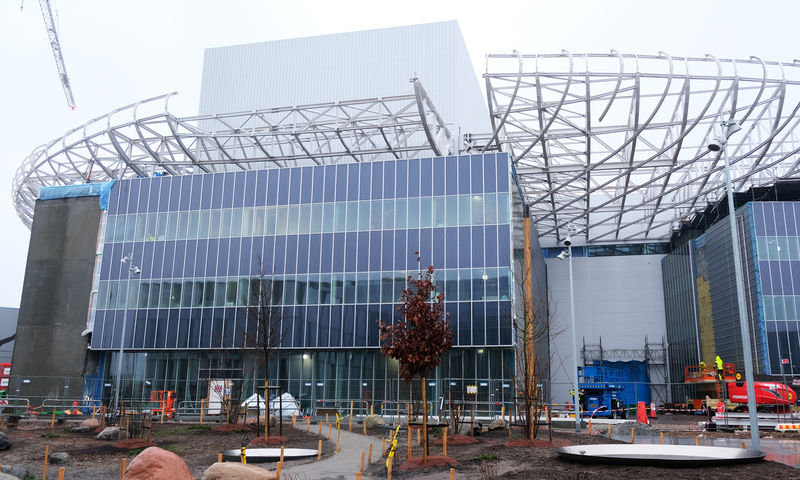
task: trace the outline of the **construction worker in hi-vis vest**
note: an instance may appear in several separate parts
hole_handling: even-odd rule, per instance
[[[723,380],[723,363],[721,357],[717,354],[715,361],[719,380]]]

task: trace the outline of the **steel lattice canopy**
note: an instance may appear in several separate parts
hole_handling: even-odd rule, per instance
[[[35,149],[16,172],[12,194],[17,213],[27,226],[31,227],[34,205],[41,187],[105,181],[160,174],[175,175],[347,162],[357,162],[451,154],[455,145],[450,133],[418,80],[413,79],[414,93],[407,95],[182,118],[177,118],[168,111],[169,99],[174,93],[146,100],[118,109],[67,132],[64,136]]]
[[[470,148],[478,151],[499,150],[511,153],[522,194],[545,246],[555,245],[564,237],[570,223],[585,243],[609,243],[663,241],[693,213],[725,197],[722,152],[708,151],[709,142],[721,135],[721,121],[736,118],[744,128],[727,142],[734,190],[738,192],[798,175],[800,145],[796,131],[800,102],[800,63],[765,62],[755,57],[745,60],[719,59],[709,55],[704,58],[677,58],[662,52],[658,55],[574,54],[565,51],[556,55],[488,55],[485,79],[493,131],[490,135],[472,135]]]

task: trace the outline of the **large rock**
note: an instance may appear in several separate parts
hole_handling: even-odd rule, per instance
[[[8,438],[4,433],[0,432],[0,451],[9,449],[12,445],[11,441]]]
[[[56,452],[50,454],[48,459],[50,464],[59,465],[67,464],[71,463],[70,456],[65,452]]]
[[[24,477],[18,477],[7,473],[1,472],[0,473],[0,480],[20,480],[20,478],[26,478]]]
[[[227,462],[215,463],[206,470],[200,480],[272,480],[278,478],[276,473],[264,469],[253,465]]]
[[[374,414],[372,415],[368,415],[364,420],[367,430],[375,427],[385,426],[386,422],[380,415]]]
[[[119,433],[119,427],[114,426],[112,427],[107,427],[95,437],[99,440],[114,441],[118,439]]]
[[[507,427],[507,425],[505,419],[501,418],[497,418],[488,426],[488,430],[490,431],[498,429],[503,429]]]
[[[83,433],[92,432],[96,430],[97,429],[95,427],[85,426],[78,425],[80,426],[75,426],[71,428],[71,431],[77,433]]]
[[[14,465],[2,464],[2,472],[13,477],[17,479],[21,479],[32,476],[29,470],[23,467]],[[5,480],[4,478],[0,478],[0,480]]]
[[[124,476],[124,480],[151,480],[155,479],[164,480],[194,480],[187,466],[180,457],[173,453],[157,447],[149,447],[134,458],[129,465]]]
[[[82,427],[87,427],[96,428],[100,427],[100,421],[96,419],[92,418],[88,418],[84,420],[80,423],[81,428]]]

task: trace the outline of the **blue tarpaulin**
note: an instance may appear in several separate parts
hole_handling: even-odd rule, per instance
[[[47,200],[94,196],[99,196],[100,208],[107,211],[108,206],[110,191],[115,182],[113,180],[108,182],[80,184],[60,186],[49,186],[40,188],[39,200]]]

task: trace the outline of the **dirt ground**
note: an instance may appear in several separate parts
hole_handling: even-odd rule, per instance
[[[4,430],[13,444],[10,449],[0,452],[0,463],[25,468],[37,478],[41,478],[44,456],[45,444],[49,444],[49,452],[67,452],[73,461],[66,467],[66,479],[95,480],[118,480],[121,460],[126,457],[128,464],[141,449],[130,450],[113,447],[114,442],[97,440],[95,432],[83,433],[69,432],[70,428],[80,422],[67,422],[50,429],[48,421],[23,420],[18,427]],[[241,431],[242,425],[234,431],[214,431],[215,424],[209,424],[210,429],[198,429],[199,425],[175,423],[154,424],[150,440],[161,448],[174,452],[184,460],[194,476],[199,479],[205,470],[217,460],[218,454],[224,450],[240,448],[243,444],[256,436],[254,425],[249,431]],[[305,428],[294,429],[284,423],[283,434],[287,439],[286,447],[317,449],[319,437],[313,433],[306,433]],[[323,439],[323,453],[329,455],[335,450],[335,445]],[[59,466],[49,465],[47,478],[56,478]],[[275,464],[260,464],[275,471]],[[317,460],[297,460],[297,463]],[[279,434],[275,427],[271,433]]]
[[[800,478],[800,470],[781,463],[768,461],[735,466],[696,468],[671,468],[609,465],[581,465],[560,460],[554,449],[561,446],[606,443],[624,443],[599,434],[577,434],[567,431],[553,430],[551,444],[547,431],[539,431],[535,447],[509,447],[505,445],[509,440],[507,429],[483,433],[477,437],[478,443],[469,445],[448,445],[448,456],[457,461],[456,471],[468,479],[485,480],[501,478],[505,480],[552,479],[583,479],[648,480],[657,478],[682,479],[755,479]],[[418,471],[402,472],[402,465],[407,459],[407,437],[405,432],[401,432],[396,455],[397,460],[393,472],[393,478],[423,480],[440,472],[449,471],[447,467]],[[368,469],[369,474],[378,477],[385,477],[385,465],[376,462]],[[412,456],[421,456],[422,447],[416,445],[416,436],[412,435]],[[429,455],[442,455],[442,446],[430,445]],[[376,429],[367,433],[379,436],[386,436],[385,430]],[[514,438],[520,437],[520,432],[514,432]]]

